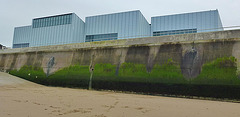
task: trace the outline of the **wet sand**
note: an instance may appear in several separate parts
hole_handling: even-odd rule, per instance
[[[76,89],[55,87],[48,87],[40,85],[15,77],[5,73],[0,72],[0,117],[53,117],[57,116],[64,117],[240,117],[240,104],[238,103],[225,102],[202,100],[191,99],[175,98],[156,96],[129,94],[111,92],[103,91],[92,91],[80,89]]]

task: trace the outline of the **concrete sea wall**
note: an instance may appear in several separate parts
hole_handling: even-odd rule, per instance
[[[228,98],[235,98],[240,99],[240,81],[239,77],[240,67],[240,30],[231,30],[229,31],[223,31],[206,33],[188,34],[169,36],[153,37],[110,41],[72,44],[52,46],[37,47],[18,49],[4,50],[0,51],[0,70],[41,84],[58,86],[77,87],[87,88],[89,84],[89,79],[92,72],[93,78],[92,85],[94,89],[99,89],[123,90],[150,93],[155,93],[181,95],[187,95]]]

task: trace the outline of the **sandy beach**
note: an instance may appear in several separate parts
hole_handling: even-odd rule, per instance
[[[175,98],[156,96],[143,95],[131,94],[117,93],[108,91],[92,91],[80,89],[76,89],[55,87],[49,87],[36,84],[5,73],[0,72],[0,117],[53,117],[57,116],[64,117],[240,117],[240,104],[238,103],[225,102],[202,100],[191,99]]]

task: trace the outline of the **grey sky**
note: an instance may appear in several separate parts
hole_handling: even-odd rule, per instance
[[[12,44],[14,28],[15,27],[30,25],[33,18],[72,12],[76,13],[82,20],[85,20],[85,17],[89,16],[119,12],[126,11],[136,10],[140,10],[149,22],[150,24],[150,18],[153,16],[157,16],[173,14],[185,13],[190,12],[210,10],[218,9],[219,11],[223,26],[240,26],[240,0],[0,0],[0,44],[2,44],[10,47]]]

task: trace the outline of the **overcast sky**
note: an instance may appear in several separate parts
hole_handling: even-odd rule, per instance
[[[76,13],[82,20],[85,20],[85,17],[89,16],[119,12],[135,10],[140,10],[149,22],[150,24],[150,18],[153,16],[157,16],[175,14],[191,12],[210,10],[218,9],[219,11],[223,26],[240,26],[240,0],[0,0],[0,44],[2,44],[11,47],[13,38],[14,28],[15,27],[30,25],[33,18],[72,12]]]

